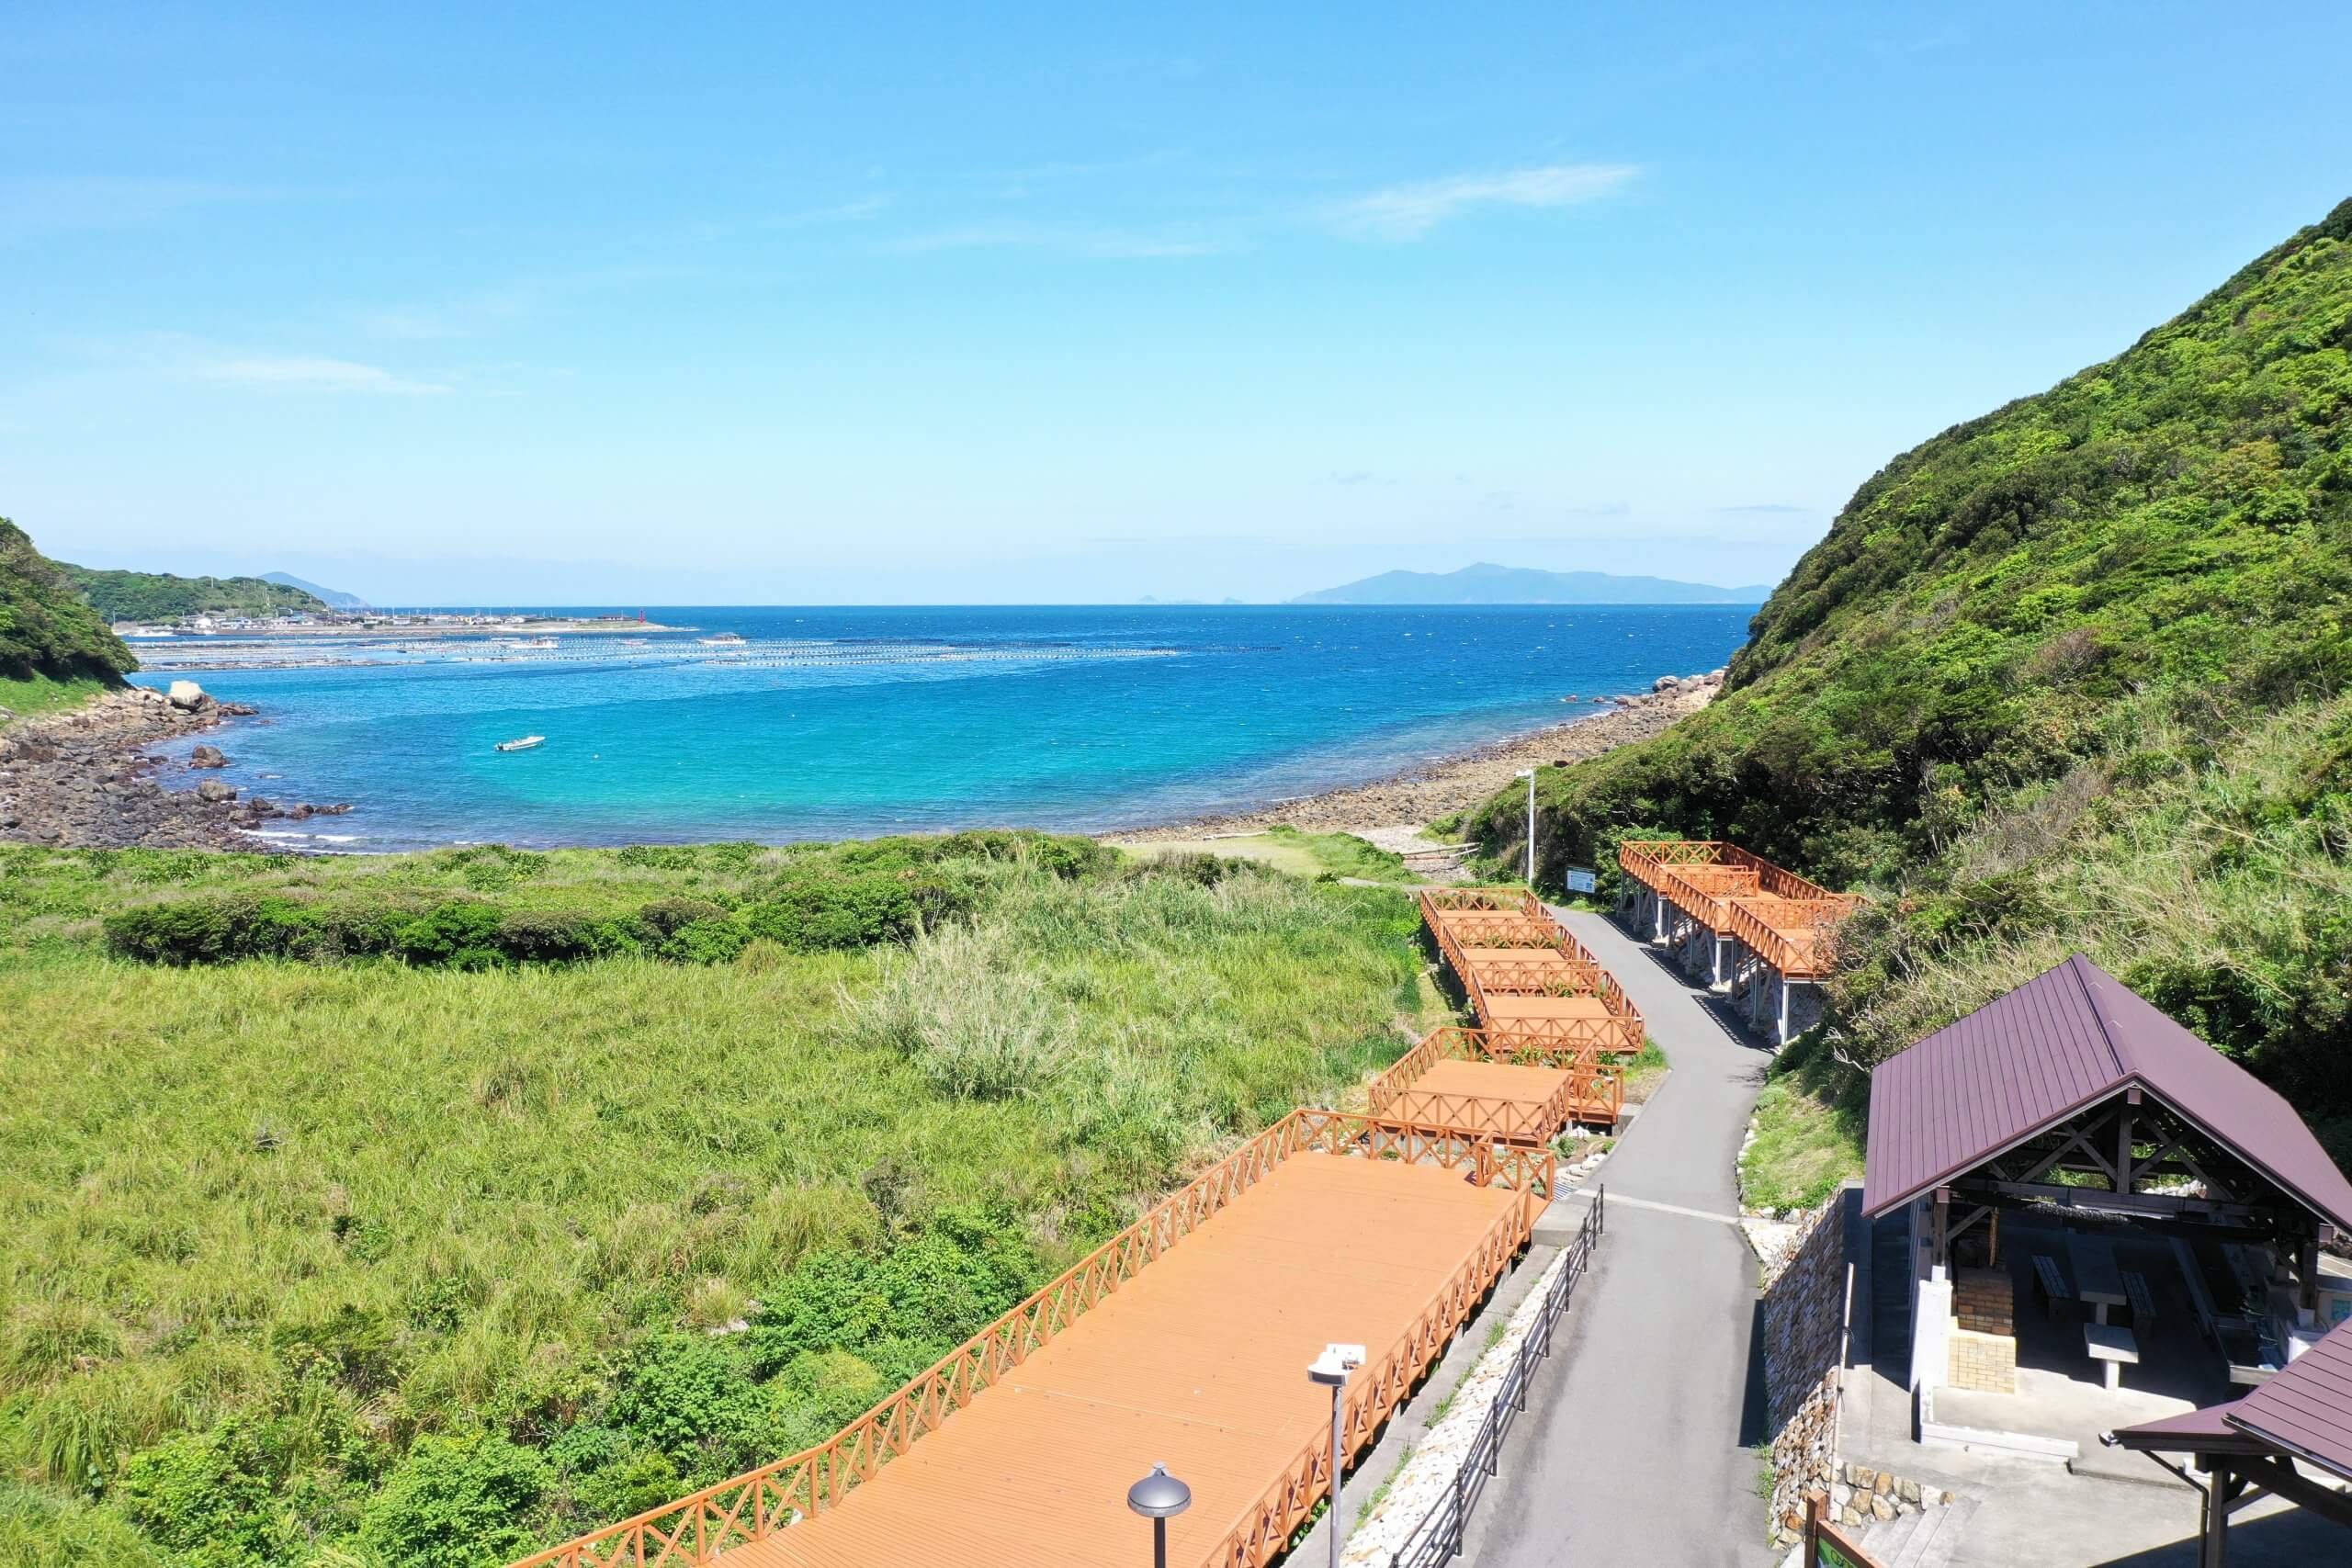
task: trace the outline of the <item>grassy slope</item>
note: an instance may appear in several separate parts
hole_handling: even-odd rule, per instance
[[[1871,888],[1881,908],[1856,931],[1850,966],[1837,987],[1836,1055],[1864,1067],[2078,946],[2090,950],[2161,1005],[2285,1088],[2345,1156],[2352,1085],[2341,1055],[2352,938],[2338,905],[2342,808],[2352,773],[2338,694],[2352,673],[2352,203],[2345,204],[2111,361],[1925,443],[1873,476],[1759,614],[1720,700],[1657,739],[1544,777],[1539,855],[1549,865],[1611,856],[1616,839],[1642,830],[1734,838],[1826,880]],[[1514,801],[1498,796],[1473,823],[1491,849],[1515,841]]]
[[[19,850],[0,859],[0,1465],[28,1485],[0,1485],[0,1541],[65,1562],[115,1562],[184,1526],[237,1563],[293,1561],[340,1545],[422,1460],[424,1435],[484,1427],[554,1454],[575,1428],[620,1425],[661,1491],[733,1459],[711,1438],[670,1441],[613,1414],[619,1370],[666,1330],[718,1325],[794,1288],[797,1258],[823,1243],[884,1255],[957,1204],[989,1207],[1042,1271],[1114,1227],[1224,1141],[1352,1083],[1402,1048],[1394,1022],[1422,1007],[1411,909],[1401,897],[1230,869],[1221,880],[1133,870],[1064,880],[997,864],[977,914],[906,949],[799,955],[760,942],[736,963],[699,967],[635,958],[486,973],[260,962],[192,970],[141,967],[100,952],[94,915],[203,883],[465,888],[482,879],[479,853],[326,862]],[[572,852],[504,867],[492,897],[517,900],[731,892],[761,864],[627,865],[608,852]],[[264,1544],[109,1483],[198,1454],[193,1497],[242,1495],[217,1459],[250,1438]],[[727,1396],[774,1404],[802,1426],[867,1398],[876,1371],[853,1357],[822,1363],[816,1385],[744,1382]],[[522,1511],[535,1536],[596,1523],[630,1497],[615,1465]],[[988,1095],[956,1088],[975,1060],[995,1072]],[[130,1518],[162,1519],[141,1543]],[[693,1390],[661,1394],[699,1411]]]

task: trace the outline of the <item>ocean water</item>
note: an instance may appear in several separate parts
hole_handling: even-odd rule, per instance
[[[212,737],[234,760],[226,781],[280,801],[356,802],[352,815],[287,827],[288,841],[364,851],[489,840],[537,846],[752,839],[769,842],[1006,824],[1100,831],[1261,805],[1385,775],[1441,755],[1600,710],[1589,699],[1645,691],[1656,677],[1719,668],[1743,638],[1750,607],[1143,607],[1092,608],[667,608],[649,614],[691,633],[562,637],[552,652],[462,640],[401,650],[352,643],[299,653],[381,662],[307,668],[254,667],[286,648],[177,643],[143,682],[192,675],[220,699],[255,703],[263,712]],[[533,733],[548,738],[535,750],[499,754],[495,742]],[[702,642],[722,632],[744,638],[740,648]]]

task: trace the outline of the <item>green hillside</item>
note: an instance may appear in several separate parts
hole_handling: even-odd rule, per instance
[[[0,706],[20,714],[54,705],[57,699],[117,682],[136,662],[130,650],[79,596],[57,566],[40,555],[22,529],[0,516]]]
[[[60,562],[60,569],[89,604],[108,621],[159,622],[200,615],[257,617],[324,611],[330,607],[315,595],[300,588],[253,577],[181,577],[165,573],[93,570]]]
[[[2291,1094],[2343,1156],[2352,1154],[2352,1076],[2344,1056],[2352,971],[2352,713],[2342,695],[2352,671],[2352,201],[2266,254],[2118,357],[1924,443],[1869,479],[1758,615],[1717,703],[1655,740],[1543,776],[1539,853],[1547,866],[1613,858],[1615,840],[1636,829],[1732,838],[1830,883],[1871,889],[1880,902],[1856,932],[1827,1045],[1849,1066],[1869,1065],[2078,947]],[[1517,841],[1517,797],[1497,797],[1474,820],[1490,851]]]

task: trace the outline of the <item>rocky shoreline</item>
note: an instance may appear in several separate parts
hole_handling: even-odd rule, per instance
[[[1624,744],[1656,736],[1681,717],[1706,705],[1722,688],[1723,670],[1701,675],[1660,678],[1650,693],[1623,699],[1601,713],[1500,741],[1390,777],[1252,811],[1216,815],[1150,828],[1101,835],[1109,843],[1155,843],[1179,832],[1192,836],[1251,833],[1283,824],[1307,831],[1362,832],[1424,825],[1481,804],[1526,768],[1589,760]]]
[[[250,831],[266,821],[339,815],[353,809],[348,804],[282,806],[209,778],[191,790],[165,788],[153,775],[170,762],[149,750],[255,711],[247,705],[217,703],[192,682],[175,682],[169,694],[132,686],[66,712],[25,721],[0,732],[0,840],[75,848],[187,848],[264,851],[272,847]],[[200,745],[185,766],[200,771],[224,766],[228,760],[217,747]]]

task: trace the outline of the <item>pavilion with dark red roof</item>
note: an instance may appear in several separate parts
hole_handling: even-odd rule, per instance
[[[2027,1433],[2034,1452],[2064,1455],[2111,1427],[2150,1432],[2165,1424],[2141,1420],[2165,1408],[2207,1404],[2234,1385],[2256,1392],[2222,1408],[2284,1424],[2293,1391],[2255,1402],[2315,1353],[2328,1326],[2352,1313],[2352,1280],[2322,1249],[2333,1233],[2352,1233],[2352,1186],[2290,1105],[2267,1085],[2079,954],[1879,1065],[1871,1077],[1863,1213],[1908,1226],[1911,1386],[1919,1398],[1918,1441],[1992,1445],[1999,1433]],[[2338,1359],[2352,1372],[2352,1346],[2339,1330],[2328,1356],[2296,1383],[2324,1388]]]

